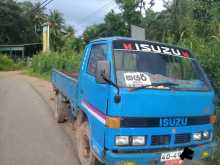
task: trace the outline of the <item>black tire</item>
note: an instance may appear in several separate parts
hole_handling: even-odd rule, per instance
[[[63,97],[59,92],[56,96],[56,107],[55,116],[57,123],[61,123],[65,122],[65,116],[66,104]]]
[[[77,147],[78,155],[81,165],[99,165],[101,164],[98,160],[94,155],[91,148],[90,139],[90,133],[87,120],[84,122],[83,122],[77,130]]]

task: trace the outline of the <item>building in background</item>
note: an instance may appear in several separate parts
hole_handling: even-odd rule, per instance
[[[20,58],[24,58],[31,57],[41,51],[42,51],[42,44],[40,43],[30,43],[32,44],[27,44],[11,45],[0,45],[0,54],[6,54],[10,56],[12,58],[16,60],[16,59]]]

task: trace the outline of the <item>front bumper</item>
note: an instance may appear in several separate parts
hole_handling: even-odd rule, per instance
[[[162,152],[153,152],[155,151],[149,152],[149,150],[146,154],[146,152],[136,153],[118,153],[108,150],[110,151],[106,151],[106,162],[104,162],[108,165],[120,165],[124,162],[136,162],[137,165],[163,165],[163,162],[160,161],[161,153]],[[215,146],[215,143],[210,143],[208,144],[200,145],[198,146],[189,148],[193,150],[194,151],[194,155],[193,160],[198,160],[202,159],[201,156],[203,151],[207,151],[209,154],[210,156],[213,152],[213,150]],[[175,151],[175,149],[172,150]]]

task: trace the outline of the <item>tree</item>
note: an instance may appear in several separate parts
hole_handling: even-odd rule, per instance
[[[0,18],[1,22],[0,27],[0,42],[1,44],[18,43],[18,41],[23,41],[22,34],[25,33],[25,21],[21,14],[20,14],[22,11],[20,7],[14,1],[10,0],[2,0],[4,1],[0,1]],[[16,34],[18,35],[15,35]]]
[[[39,42],[41,37],[40,38],[41,34],[36,32],[36,27],[41,25],[43,21],[42,18],[44,14],[44,9],[41,9],[34,12],[31,11],[39,5],[40,4],[33,4],[30,2],[23,2],[17,3],[16,1],[12,0],[3,0],[1,1],[0,2],[0,18],[1,22],[0,27],[0,44],[15,44],[20,43],[18,44],[26,43]],[[41,17],[36,18],[40,15]]]
[[[128,28],[123,20],[122,14],[121,13],[117,14],[112,10],[112,11],[108,13],[105,17],[104,22],[105,20],[105,24],[106,36],[128,36],[129,34]]]
[[[219,24],[219,20],[220,2],[217,0],[205,0],[201,1],[197,0],[194,0],[193,16],[193,18],[195,21],[195,29],[194,29],[198,36],[206,37],[208,35],[210,36],[215,35],[216,31],[218,31]]]
[[[127,24],[129,30],[130,32],[130,28],[131,24],[133,24],[139,26],[141,25],[142,21],[142,12],[141,12],[143,5],[143,0],[116,0],[117,5],[118,4],[120,9],[121,9],[124,22]],[[139,9],[141,10],[138,10]]]
[[[98,38],[107,36],[106,35],[106,27],[104,23],[103,24],[93,25],[89,27],[87,27],[83,34],[83,39],[85,43],[87,43],[92,40]]]
[[[170,21],[169,20],[170,26],[170,35],[174,34],[173,35],[173,43],[177,43],[181,38],[184,34],[185,37],[190,36],[192,29],[189,25],[191,25],[193,24],[193,20],[191,19],[192,11],[192,4],[191,6],[192,0],[183,0],[185,1],[179,0],[173,0],[173,1],[168,9],[169,13]]]
[[[47,15],[44,13],[45,9],[46,8],[42,8],[40,3],[39,2],[35,4],[32,3],[28,1],[24,1],[26,2],[18,3],[23,12],[22,11],[22,15],[26,20],[26,27],[27,35],[26,35],[23,37],[25,37],[31,42],[39,42],[41,41],[42,33],[42,24],[44,24],[47,20]],[[28,34],[32,34],[30,35],[28,35]]]
[[[66,26],[68,27],[64,27],[65,35],[63,37],[64,45],[62,50],[73,50],[77,52],[79,52],[83,50],[84,44],[82,38],[79,37],[78,39],[75,35],[75,31],[73,27],[71,26]]]
[[[14,0],[0,0],[0,21],[1,19],[0,28],[0,44],[20,44],[38,42],[42,42],[42,25],[48,21],[50,25],[50,34],[51,44],[52,50],[56,51],[60,51],[64,47],[72,49],[77,49],[78,52],[81,48],[79,45],[82,39],[76,39],[75,32],[74,28],[70,26],[66,26],[63,18],[61,13],[56,10],[50,11],[49,16],[45,13],[45,8],[42,8],[41,3],[33,3],[29,1],[21,2],[17,2]],[[71,44],[76,44],[76,47]]]
[[[75,29],[71,26],[65,26],[64,28],[64,32],[66,37],[75,37]]]
[[[160,41],[164,41],[167,37],[168,36],[169,22],[168,24],[169,20],[168,13],[165,11],[160,12],[162,13],[155,13],[153,10],[149,9],[146,12],[146,16],[143,20],[144,27],[146,32],[146,39],[151,40]],[[161,26],[162,25],[164,26]]]
[[[50,26],[50,38],[51,46],[52,50],[57,51],[61,49],[63,45],[63,43],[62,38],[61,40],[63,34],[62,30],[64,26],[64,20],[61,13],[59,11],[55,10],[51,11],[50,12],[50,13],[48,17],[48,21]]]

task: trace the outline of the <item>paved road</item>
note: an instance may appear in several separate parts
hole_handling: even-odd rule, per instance
[[[56,124],[50,108],[28,82],[23,79],[25,78],[13,72],[8,73],[0,73],[0,165],[79,165],[78,159],[75,155],[74,146],[72,139],[66,133],[62,126]]]

